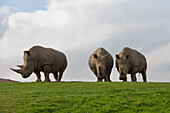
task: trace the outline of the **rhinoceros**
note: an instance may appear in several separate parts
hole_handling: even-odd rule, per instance
[[[91,69],[96,76],[98,80],[96,81],[101,82],[102,82],[102,79],[104,79],[104,81],[109,82],[111,81],[110,78],[111,71],[113,67],[113,59],[109,52],[108,52],[103,48],[99,48],[94,52],[93,52],[89,58],[89,61],[88,61],[90,69]]]
[[[41,71],[44,72],[45,78],[44,82],[50,82],[49,75],[49,73],[53,73],[54,77],[57,82],[61,82],[60,81],[62,77],[63,73],[65,70],[67,66],[67,61],[66,57],[62,52],[55,50],[51,48],[46,48],[39,46],[33,46],[33,47],[28,50],[30,51],[24,51],[24,55],[23,57],[24,61],[24,65],[16,65],[21,68],[19,69],[10,69],[22,75],[23,78],[27,78],[28,77],[34,72],[36,74],[37,78],[36,82],[41,82],[41,77],[40,73]]]
[[[131,74],[131,81],[136,82],[136,73],[141,73],[143,77],[143,81],[146,82],[147,82],[146,77],[147,64],[146,59],[141,53],[136,50],[126,47],[124,48],[123,48],[121,52],[120,51],[119,55],[116,55],[116,67],[120,75],[119,79],[125,81],[127,81],[127,74]]]

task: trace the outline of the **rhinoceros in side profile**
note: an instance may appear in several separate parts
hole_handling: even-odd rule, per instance
[[[102,78],[103,79],[108,82],[112,81],[110,80],[110,76],[113,65],[113,59],[111,55],[103,48],[99,48],[94,52],[93,52],[91,56],[89,58],[89,66],[90,68],[96,76],[98,80],[98,82],[102,82]]]
[[[29,77],[32,73],[33,71],[36,74],[37,78],[36,82],[41,82],[41,77],[40,73],[41,71],[44,72],[45,78],[44,82],[50,82],[49,75],[49,73],[53,73],[54,77],[56,81],[60,82],[60,81],[62,77],[63,73],[67,66],[67,61],[66,57],[62,52],[55,50],[51,48],[46,48],[39,46],[34,46],[28,51],[24,51],[24,55],[23,57],[24,61],[24,65],[16,65],[21,68],[19,69],[10,69],[22,75],[23,78],[25,78]]]
[[[119,55],[116,55],[116,67],[119,73],[120,73],[120,78],[118,79],[125,81],[127,81],[127,77],[126,76],[127,74],[131,74],[131,80],[134,82],[136,82],[136,73],[141,73],[143,77],[143,81],[146,82],[147,82],[146,77],[146,73],[147,65],[146,58],[142,54],[135,50],[127,47],[126,47],[124,48],[123,48]]]

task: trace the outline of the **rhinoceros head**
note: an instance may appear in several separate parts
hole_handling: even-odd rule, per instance
[[[116,55],[116,60],[118,64],[118,70],[120,74],[120,75],[119,79],[122,80],[126,80],[127,79],[126,75],[128,74],[129,68],[129,62],[128,64],[129,60],[129,55],[121,56],[121,57],[118,55]]]
[[[23,78],[25,78],[29,77],[32,73],[34,69],[34,63],[33,62],[30,54],[29,51],[24,51],[24,58],[23,56],[24,61],[24,65],[16,65],[21,69],[15,69],[9,68],[12,70],[15,72],[16,72],[22,75]]]
[[[105,78],[106,74],[107,64],[106,66],[106,61],[107,57],[109,54],[102,56],[95,54],[94,55],[95,60],[96,58],[96,63],[97,73],[97,77],[100,78]]]

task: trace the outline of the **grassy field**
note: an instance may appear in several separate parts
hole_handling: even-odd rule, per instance
[[[60,83],[0,83],[0,112],[4,113],[8,112],[10,113],[14,112],[21,113],[31,113],[62,112],[62,113],[66,112],[68,113],[72,112],[92,113],[96,112],[97,113],[110,113],[114,112],[125,113],[147,112],[152,113],[170,113],[170,83],[143,83],[121,82],[104,83],[90,82],[64,82]]]

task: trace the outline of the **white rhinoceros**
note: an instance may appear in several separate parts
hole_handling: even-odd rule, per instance
[[[67,66],[67,61],[66,57],[62,52],[55,50],[51,48],[46,48],[39,46],[34,46],[28,51],[24,51],[24,58],[23,56],[24,61],[24,65],[16,65],[21,68],[19,69],[10,69],[22,75],[23,78],[25,78],[29,77],[32,73],[33,71],[36,74],[37,78],[36,82],[41,82],[41,77],[40,73],[41,71],[44,72],[45,78],[44,82],[50,82],[49,75],[49,73],[53,73],[54,77],[56,81],[60,82],[60,81],[62,77],[63,73],[65,70]]]
[[[102,82],[102,78],[103,79],[108,82],[112,81],[110,79],[110,77],[111,71],[113,67],[113,59],[109,52],[108,52],[103,48],[99,48],[94,52],[93,52],[91,56],[89,58],[89,66],[90,68],[96,76],[98,80],[98,82]]]
[[[120,74],[120,75],[119,79],[125,81],[127,81],[127,74],[131,74],[131,80],[134,82],[136,82],[136,73],[141,73],[143,77],[143,81],[146,82],[147,82],[146,77],[146,73],[147,65],[146,58],[142,54],[135,50],[127,47],[126,47],[124,48],[123,48],[119,55],[116,55],[116,67],[118,71]]]

